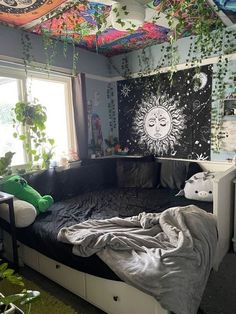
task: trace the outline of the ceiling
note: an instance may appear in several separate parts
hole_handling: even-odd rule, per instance
[[[161,11],[161,0],[132,0],[128,1],[118,0],[97,0],[93,2],[90,0],[86,1],[70,0],[0,0],[0,23],[6,25],[20,28],[33,33],[41,35],[43,33],[53,38],[57,38],[63,41],[69,42],[73,42],[80,47],[91,51],[95,51],[104,55],[110,56],[161,43],[167,40],[169,29],[165,13]],[[236,0],[208,0],[206,4],[213,8],[212,21],[220,17],[226,26],[236,23]],[[141,14],[142,8],[145,15],[145,19],[141,24],[131,28],[124,29],[122,22],[120,20],[121,28],[113,23],[112,16],[115,5],[123,1],[124,6],[132,5],[129,10],[135,17]],[[189,18],[188,25],[182,35],[183,37],[191,34],[191,21]],[[133,3],[138,4],[140,10],[136,10],[136,6],[132,7]],[[169,0],[170,4],[176,1],[184,1],[182,0]],[[217,8],[220,9],[217,13]]]

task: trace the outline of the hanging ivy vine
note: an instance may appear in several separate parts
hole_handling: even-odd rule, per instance
[[[214,56],[218,56],[218,61],[214,68],[214,87],[212,95],[213,104],[212,107],[212,150],[217,152],[221,150],[220,141],[223,135],[222,128],[222,121],[224,109],[225,90],[232,88],[232,81],[228,78],[229,68],[229,60],[225,55],[236,52],[236,31],[225,29],[223,24],[214,11],[205,0],[163,0],[161,1],[153,1],[156,11],[156,15],[153,19],[156,23],[163,12],[167,19],[169,28],[168,41],[161,45],[159,61],[156,65],[152,64],[145,48],[141,49],[137,56],[138,68],[138,77],[146,76],[152,73],[161,73],[163,68],[168,67],[170,83],[172,83],[173,74],[177,71],[181,59],[178,39],[185,37],[189,37],[190,41],[190,45],[186,55],[186,67],[194,67],[197,74],[199,71],[204,59]],[[86,32],[85,26],[80,23],[78,19],[80,13],[79,4],[94,9],[94,19],[96,25],[92,26],[86,25],[91,30],[94,26],[95,34],[95,50],[99,54],[100,40],[100,35],[107,26],[107,17],[109,13],[103,6],[92,4],[87,1],[82,1],[78,4],[71,1],[64,6],[48,14],[42,22],[54,16],[58,21],[58,28],[55,32],[60,36],[63,41],[63,53],[66,59],[68,52],[68,45],[72,43],[72,73],[76,76],[79,57],[77,46],[81,41]],[[58,48],[58,40],[52,39],[51,37],[53,33],[50,26],[48,31],[42,30],[44,51],[45,50],[47,69],[49,70],[53,64]],[[30,66],[34,60],[32,52],[32,46],[29,35],[23,31],[21,40],[23,49],[23,58],[26,70]],[[126,55],[122,58],[120,68],[113,64],[111,57],[108,59],[111,67],[113,67],[118,74],[126,79],[131,78],[133,72],[130,67],[128,58]],[[121,19],[121,13],[114,8],[114,13],[117,23],[123,26],[123,22]],[[66,10],[74,8],[73,13],[70,17],[63,14]],[[126,4],[122,8],[122,14],[129,15]],[[132,32],[135,25],[131,25],[129,30]]]

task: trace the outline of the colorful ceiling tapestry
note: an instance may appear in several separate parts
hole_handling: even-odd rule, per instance
[[[0,0],[0,21],[11,25],[18,26],[22,26],[31,22],[43,16],[63,3],[68,0]]]
[[[167,41],[170,30],[168,16],[174,16],[173,23],[177,23],[177,17],[184,17],[183,22],[183,27],[177,37],[185,37],[191,34],[193,22],[197,17],[197,9],[196,2],[193,1],[185,7],[185,0],[137,0],[132,2],[132,8],[136,8],[133,13],[134,20],[137,15],[143,14],[143,18],[138,26],[131,29],[122,27],[124,19],[119,21],[120,25],[117,26],[117,15],[114,22],[114,11],[119,1],[105,0],[80,0],[0,0],[0,23],[11,26],[15,26],[36,34],[47,34],[49,37],[58,39],[62,41],[72,42],[82,48],[109,56],[127,52]],[[235,0],[207,0],[214,1],[216,5],[235,16]],[[206,18],[212,22],[212,29],[214,27],[217,16],[212,9]],[[209,7],[206,1],[203,6]],[[131,5],[128,1],[125,7]],[[126,15],[131,12],[125,12]]]
[[[154,44],[162,43],[166,40],[169,29],[157,25],[153,23],[145,22],[142,27],[139,27],[137,31],[119,31],[111,27],[109,20],[109,15],[111,10],[111,6],[95,3],[88,3],[87,5],[83,4],[79,4],[57,16],[54,17],[32,28],[31,31],[38,34],[46,33],[50,36],[57,37],[64,41],[65,40],[69,42],[74,41],[80,47],[109,56],[148,46]],[[96,35],[98,28],[98,24],[99,20],[97,16],[102,14],[107,22],[106,29],[101,28],[99,35]]]
[[[211,112],[212,69],[212,66],[203,66],[198,74],[194,69],[184,70],[176,72],[173,77],[173,82],[171,86],[167,73],[139,78],[120,81],[118,83],[118,102],[119,134],[120,144],[124,147],[128,147],[131,154],[154,154],[157,156],[204,160],[210,159]]]

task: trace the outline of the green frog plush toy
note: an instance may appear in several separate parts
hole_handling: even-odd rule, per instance
[[[19,199],[22,200],[26,201],[32,204],[36,209],[38,214],[42,212],[44,212],[52,205],[54,201],[52,197],[49,195],[42,196],[33,188],[29,185],[25,179],[17,175],[13,175],[4,179],[1,184],[1,188],[3,192],[9,193],[13,195]]]

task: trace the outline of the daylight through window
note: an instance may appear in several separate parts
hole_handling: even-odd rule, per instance
[[[74,128],[72,104],[70,92],[70,78],[62,77],[49,78],[41,74],[36,74],[32,73],[26,80],[23,75],[14,75],[12,71],[6,72],[6,70],[1,71],[0,67],[0,139],[1,143],[0,148],[0,157],[4,155],[7,151],[15,152],[12,162],[12,165],[23,165],[27,163],[27,157],[23,149],[23,144],[20,140],[13,137],[14,130],[13,125],[13,111],[12,109],[18,101],[32,101],[36,98],[40,104],[46,108],[47,115],[46,130],[47,136],[55,140],[55,144],[53,160],[59,161],[62,156],[68,155],[69,151],[76,151],[74,136]]]

